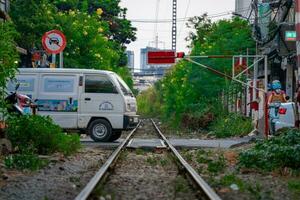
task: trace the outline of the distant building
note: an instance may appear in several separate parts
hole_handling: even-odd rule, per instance
[[[251,4],[252,0],[235,0],[235,13],[240,16],[247,18],[249,17],[251,10]]]
[[[134,51],[126,51],[127,57],[127,65],[131,72],[132,71],[133,73],[134,69]]]
[[[154,74],[160,76],[158,75],[163,75],[166,69],[170,68],[173,65],[168,64],[160,65],[149,65],[147,61],[148,60],[148,56],[147,55],[148,51],[162,50],[160,49],[159,49],[151,47],[145,47],[147,48],[142,48],[140,52],[140,72],[143,73]]]

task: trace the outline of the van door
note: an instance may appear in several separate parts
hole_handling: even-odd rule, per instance
[[[54,121],[57,124],[63,128],[69,129],[73,129],[78,128],[77,124],[78,118],[78,83],[79,75],[69,74],[55,74],[41,74],[40,78],[38,98],[37,97],[38,110],[38,114],[43,115],[50,116]]]
[[[80,96],[79,126],[81,128],[86,128],[92,116],[93,117],[99,117],[107,119],[111,125],[113,129],[122,129],[123,123],[124,104],[124,100],[120,93],[113,82],[107,75],[103,74],[84,74],[84,81],[82,94]]]

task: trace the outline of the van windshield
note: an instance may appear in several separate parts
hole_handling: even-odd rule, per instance
[[[119,84],[122,91],[125,96],[132,96],[133,98],[133,94],[132,92],[125,82],[124,83],[123,79],[116,74],[114,74],[116,79]]]

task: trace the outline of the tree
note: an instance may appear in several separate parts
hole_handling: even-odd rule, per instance
[[[18,0],[12,0],[11,5],[11,16],[15,24],[20,35],[17,41],[20,46],[30,51],[34,48],[42,49],[41,40],[43,34],[52,29],[57,29],[62,31],[66,35],[67,41],[67,46],[64,52],[65,58],[65,67],[78,68],[88,68],[112,70],[120,74],[127,82],[132,87],[131,76],[127,68],[119,69],[120,66],[125,66],[126,62],[125,48],[124,44],[132,41],[134,37],[134,33],[130,24],[125,18],[125,13],[122,20],[117,17],[124,10],[119,7],[119,1],[115,0],[96,1],[86,0],[30,0],[26,1]],[[121,20],[125,25],[116,27],[111,32],[113,18],[116,21]],[[120,35],[124,35],[123,38],[113,37],[112,32],[116,33],[121,31]]]
[[[17,54],[15,39],[17,35],[17,33],[13,24],[10,20],[6,22],[0,21],[0,30],[1,34],[0,41],[0,93],[1,97],[0,100],[0,108],[3,109],[5,105],[4,104],[4,99],[2,99],[6,96],[5,92],[6,84],[9,79],[13,78],[17,68],[17,64],[19,59],[18,56],[18,52]]]
[[[60,25],[60,29],[64,32],[68,41],[68,44],[65,50],[65,67],[74,68],[88,68],[101,69],[112,70],[114,71],[117,66],[117,62],[116,62],[119,58],[117,52],[113,49],[113,45],[108,41],[107,37],[103,35],[103,31],[107,28],[106,23],[99,21],[97,16],[88,14],[77,10],[71,10],[66,12],[59,12],[56,18],[56,22]]]
[[[231,86],[231,83],[223,78],[187,61],[181,61],[174,66],[160,82],[157,92],[159,93],[158,101],[162,101],[162,107],[167,118],[175,120],[177,124],[186,113],[197,117],[206,116],[211,113],[220,114],[218,109],[221,103],[218,98],[223,89]],[[207,15],[190,19],[188,26],[196,30],[187,37],[192,51],[191,55],[238,55],[246,53],[246,49],[254,50],[254,42],[251,38],[251,30],[247,21],[237,18],[212,22],[207,18]],[[198,61],[220,71],[231,75],[232,63],[232,59],[202,59]]]
[[[45,32],[58,27],[55,22],[55,18],[56,8],[50,4],[49,4],[48,0],[38,0],[40,1],[32,0],[25,0],[27,1],[19,0],[11,0],[11,8],[10,15],[13,21],[16,26],[16,30],[20,33],[20,37],[17,40],[18,45],[28,50],[32,50],[35,47],[41,50],[41,40],[42,36]]]
[[[126,19],[126,13],[127,9],[119,7],[120,0],[80,0],[82,1],[76,0],[52,0],[52,1],[60,11],[79,10],[83,12],[88,12],[91,16],[95,13],[102,17],[98,19],[107,22],[108,28],[103,33],[112,43],[115,50],[119,55],[119,59],[118,66],[125,66],[127,62],[127,57],[125,53],[124,53],[126,49],[125,45],[131,42],[136,40],[136,28],[132,27],[131,22]]]

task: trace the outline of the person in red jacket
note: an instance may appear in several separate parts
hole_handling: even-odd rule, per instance
[[[280,81],[276,80],[272,82],[272,90],[273,90],[269,96],[268,99],[268,104],[276,102],[280,102],[283,103],[287,102],[286,97],[286,95],[284,91],[280,89],[282,88],[281,85]]]

